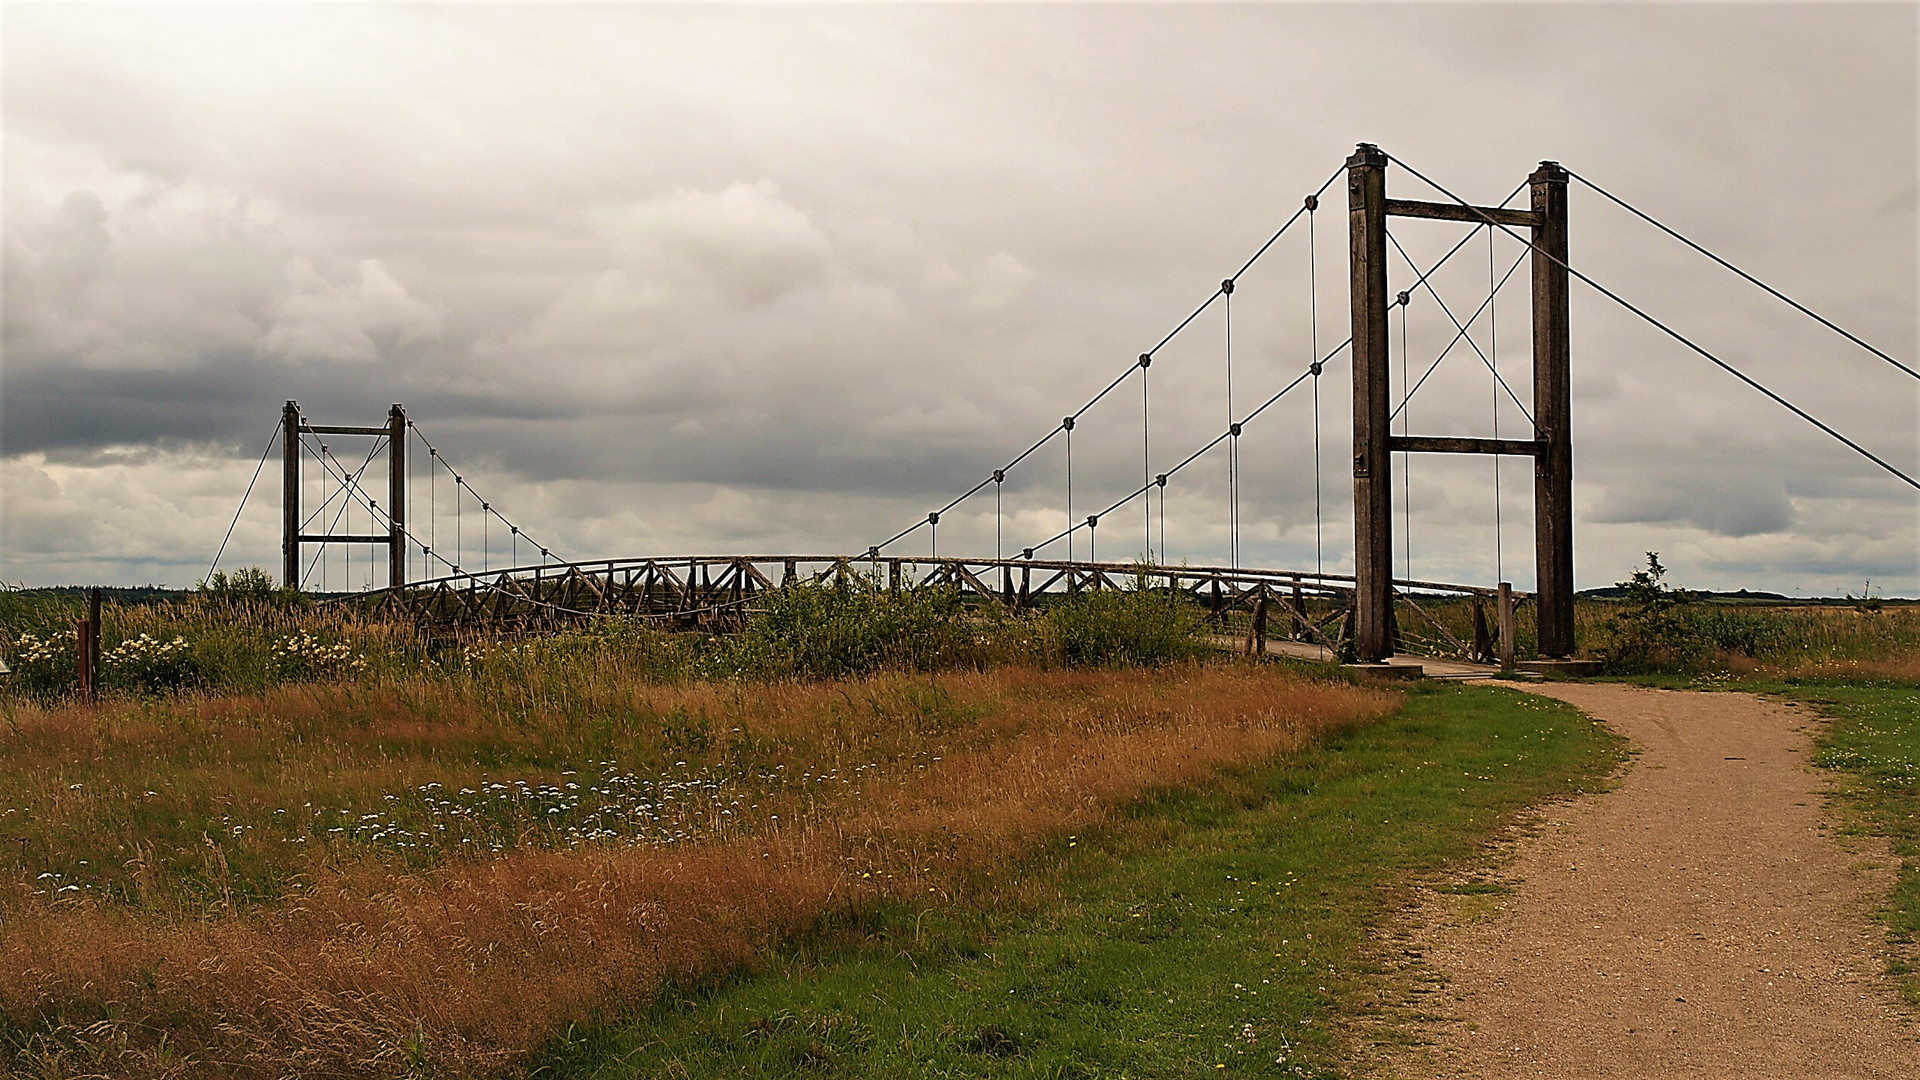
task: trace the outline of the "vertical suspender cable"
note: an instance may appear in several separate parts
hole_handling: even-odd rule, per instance
[[[1238,522],[1238,433],[1230,434],[1228,456],[1228,521],[1230,565],[1237,569],[1239,565]],[[1226,376],[1226,410],[1228,427],[1231,433],[1235,423],[1233,404],[1232,307],[1233,279],[1226,279],[1221,286],[1224,309]]]
[[[1152,492],[1149,486],[1151,471],[1150,451],[1149,380],[1150,354],[1142,354],[1139,359],[1142,384],[1142,486],[1145,491],[1143,503],[1143,557],[1148,565],[1153,565],[1152,522]]]
[[[1410,452],[1403,450],[1402,459],[1403,497],[1403,529],[1405,536],[1405,552],[1406,578],[1412,579],[1411,510]],[[1402,366],[1402,395],[1409,393],[1411,386],[1409,377],[1410,371],[1408,357],[1407,304],[1401,303],[1402,336],[1401,354]],[[1402,412],[1402,436],[1410,435],[1410,406],[1403,397]]]
[[[1004,472],[1000,470],[995,470],[996,534],[996,560],[1003,559],[1003,542],[1002,489],[1004,477]]]
[[[1067,555],[1068,561],[1072,561],[1074,550],[1072,496],[1072,434],[1074,423],[1073,417],[1067,417],[1063,421],[1065,437],[1066,485],[1066,520],[1068,528],[1066,535],[1068,547]]]
[[[1497,286],[1495,275],[1494,231],[1488,228],[1488,259],[1490,290],[1489,315],[1490,340],[1489,361],[1494,380],[1491,387],[1493,436],[1497,441],[1499,437],[1500,390],[1497,363]],[[1493,457],[1494,477],[1496,533],[1496,583],[1504,580],[1501,475],[1501,456],[1496,453]]]
[[[1309,263],[1310,327],[1314,455],[1314,492],[1316,555],[1316,575],[1323,573],[1322,476],[1321,451],[1321,419],[1319,382],[1322,369],[1317,334],[1317,242],[1315,232],[1315,216],[1318,201],[1316,196],[1309,196],[1307,202],[1309,222]]]

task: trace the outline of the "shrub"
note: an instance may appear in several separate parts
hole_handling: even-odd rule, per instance
[[[797,583],[766,594],[763,609],[752,615],[742,633],[717,645],[710,660],[725,673],[771,677],[833,678],[862,675],[885,669],[928,671],[956,665],[975,643],[962,623],[964,611],[956,591],[946,589],[890,590],[872,588],[861,580],[814,584]]]
[[[1646,568],[1634,572],[1628,580],[1616,584],[1625,591],[1621,612],[1605,624],[1610,640],[1594,652],[1607,672],[1617,674],[1698,671],[1709,651],[1709,645],[1683,610],[1694,598],[1684,590],[1671,587],[1663,581],[1668,570],[1659,562],[1658,553],[1649,551]]]
[[[198,681],[199,667],[185,638],[177,635],[166,642],[142,632],[137,638],[125,640],[101,653],[101,671],[104,684],[150,692],[170,692],[192,685]]]
[[[1131,589],[1084,592],[1049,606],[1042,617],[1061,661],[1069,666],[1109,666],[1153,665],[1197,657],[1206,650],[1198,635],[1203,616],[1197,608],[1165,590],[1148,589],[1145,580],[1138,580]]]
[[[55,634],[44,637],[29,631],[20,633],[5,642],[8,666],[12,669],[11,681],[18,689],[34,694],[47,695],[71,690],[77,682],[77,644],[72,634],[63,637]]]
[[[363,671],[367,665],[364,657],[356,654],[349,644],[342,642],[327,643],[304,628],[276,639],[271,647],[271,655],[276,675],[283,680],[301,680],[342,676]]]

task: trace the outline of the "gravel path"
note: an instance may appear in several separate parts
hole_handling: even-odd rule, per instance
[[[1500,875],[1515,891],[1495,897],[1439,897],[1420,952],[1447,982],[1420,1004],[1439,1018],[1429,1032],[1436,1046],[1400,1055],[1387,1070],[1402,1077],[1707,1078],[1920,1078],[1920,1042],[1913,1018],[1884,979],[1884,934],[1867,913],[1894,881],[1889,858],[1842,849],[1822,822],[1822,779],[1808,764],[1816,718],[1806,710],[1736,693],[1672,692],[1605,684],[1543,684],[1524,688],[1568,701],[1632,740],[1639,754],[1615,791],[1552,808],[1536,832],[1518,841]]]

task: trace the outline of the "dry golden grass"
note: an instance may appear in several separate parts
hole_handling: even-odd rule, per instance
[[[1094,825],[1152,789],[1200,784],[1219,771],[1296,750],[1321,732],[1384,713],[1397,699],[1380,691],[1304,680],[1267,667],[1198,665],[1148,671],[1044,672],[1021,669],[810,684],[630,686],[621,713],[634,719],[697,716],[710,720],[709,764],[738,776],[779,764],[858,781],[766,787],[752,811],[668,845],[616,843],[545,847],[538,836],[490,857],[395,858],[367,846],[279,844],[277,858],[302,858],[280,898],[191,909],[104,890],[61,901],[23,886],[0,907],[0,1004],[23,1066],[51,1075],[401,1075],[428,1064],[437,1075],[482,1075],[505,1067],[573,1019],[644,1002],[667,980],[693,979],[750,964],[761,950],[833,913],[892,900],[958,903],[992,886],[1047,838]],[[109,812],[128,792],[87,790],[107,776],[142,784],[168,769],[198,768],[201,794],[265,819],[307,791],[371,792],[429,778],[446,785],[487,775],[475,752],[498,741],[531,740],[546,755],[576,721],[531,710],[505,725],[474,701],[410,700],[405,685],[345,693],[315,687],[178,704],[176,712],[64,707],[19,713],[4,772],[10,798],[71,796],[48,837],[121,820]],[[94,762],[79,792],[60,792],[60,782],[82,762]]]

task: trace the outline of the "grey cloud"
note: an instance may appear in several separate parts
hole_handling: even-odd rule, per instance
[[[1056,424],[1187,312],[1365,137],[1475,198],[1499,199],[1543,157],[1562,158],[1903,356],[1914,352],[1915,13],[1895,6],[1289,6],[1213,8],[273,8],[9,11],[6,56],[4,397],[5,575],[189,573],[209,541],[187,526],[236,495],[284,398],[328,422],[371,422],[398,400],[493,496],[582,555],[677,547],[863,545],[940,505]],[[1583,576],[1658,546],[1692,551],[1696,580],[1752,571],[1779,582],[1829,578],[1850,557],[1920,588],[1911,495],[1590,293],[1575,293],[1575,400]],[[1920,403],[1900,376],[1778,313],[1609,207],[1576,190],[1575,262],[1902,464],[1920,464]],[[1258,558],[1294,562],[1312,555],[1311,411],[1303,390],[1247,434],[1249,543]],[[1236,402],[1244,410],[1303,367],[1309,334],[1303,237],[1291,235],[1245,278],[1235,301]],[[1161,353],[1153,371],[1154,466],[1164,467],[1223,426],[1223,327],[1216,308]],[[1487,475],[1415,463],[1415,545],[1435,574],[1492,575]],[[1139,484],[1138,391],[1131,382],[1075,430],[1075,513]],[[1412,430],[1445,435],[1523,431],[1471,350],[1459,347],[1412,402]],[[1196,559],[1219,555],[1225,476],[1217,454],[1190,468],[1170,503],[1170,538]],[[1324,555],[1344,559],[1347,375],[1337,359],[1324,386]],[[1006,517],[1030,532],[1064,519],[1064,458],[1049,446],[1005,486]],[[1318,218],[1321,347],[1345,336],[1344,237],[1337,184]],[[1526,398],[1525,268],[1499,308],[1499,364]],[[1477,245],[1433,279],[1462,319],[1485,293],[1489,259]],[[994,516],[975,501],[942,526],[942,544],[991,545]],[[1408,313],[1414,364],[1453,335],[1425,298]],[[1423,264],[1450,247],[1459,230],[1409,222],[1401,238]],[[236,558],[271,562],[276,540],[267,519],[242,522]],[[1505,474],[1509,523],[1531,493],[1519,466]],[[178,511],[185,515],[150,546],[119,539]],[[1427,194],[1397,171],[1395,195]]]

